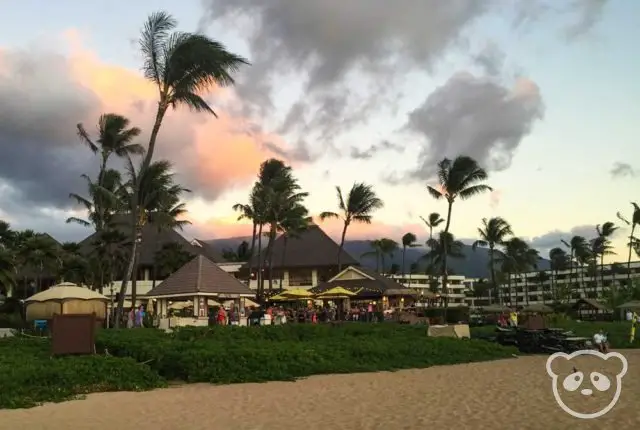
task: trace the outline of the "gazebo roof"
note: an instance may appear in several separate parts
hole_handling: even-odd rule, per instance
[[[416,291],[401,284],[394,280],[381,275],[371,270],[361,267],[349,266],[327,282],[322,283],[310,290],[316,293],[321,293],[336,287],[341,287],[353,292],[359,291],[357,296],[372,296],[376,295],[397,296],[405,295],[408,296],[413,296],[417,295]],[[349,271],[355,272],[358,277],[349,279],[341,279],[342,275]]]
[[[255,294],[244,284],[232,275],[226,272],[211,260],[202,255],[198,255],[171,275],[150,291],[147,293],[146,297],[170,297],[196,295],[216,296],[221,295],[254,296]]]

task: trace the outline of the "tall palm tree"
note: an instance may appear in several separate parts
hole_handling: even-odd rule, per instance
[[[591,249],[589,244],[585,238],[584,243],[574,249],[575,260],[577,265],[580,266],[580,284],[582,289],[586,292],[588,289],[585,283],[585,273],[592,265],[594,256],[591,252]]]
[[[411,248],[418,247],[416,234],[409,232],[402,236],[401,243],[402,241],[402,274],[404,277],[405,273],[405,262],[406,252],[407,248]]]
[[[566,270],[568,263],[568,257],[566,252],[563,248],[555,247],[549,251],[549,258],[551,270],[555,273],[552,280],[552,294],[554,301],[558,301],[564,294],[564,288],[561,292],[558,283],[558,272],[562,270]]]
[[[503,242],[505,250],[502,256],[499,258],[502,264],[502,270],[508,274],[508,286],[510,302],[512,295],[511,281],[517,274],[525,273],[536,267],[538,258],[538,251],[532,248],[523,240],[517,237],[513,237]],[[528,280],[525,274],[525,284],[524,286],[525,300],[528,304]],[[514,305],[518,306],[518,291],[516,290]]]
[[[157,137],[165,115],[169,107],[175,108],[184,105],[197,112],[206,112],[216,116],[214,111],[202,96],[217,86],[228,86],[234,84],[233,74],[243,65],[249,64],[246,59],[227,50],[223,44],[202,34],[174,31],[178,22],[168,13],[160,11],[149,16],[142,30],[139,42],[140,48],[144,58],[143,67],[144,76],[157,87],[159,99],[154,123],[149,140],[146,156],[141,166],[143,171],[150,165],[154,154]]]
[[[283,236],[283,246],[281,256],[281,265],[279,285],[282,290],[284,275],[284,270],[281,269],[285,266],[286,261],[285,261],[288,244],[290,238],[298,238],[302,232],[306,231],[311,223],[313,218],[308,215],[308,210],[304,205],[297,204],[288,208],[283,215],[283,217],[278,227]]]
[[[381,265],[380,265],[382,258],[383,253],[382,248],[383,248],[382,239],[376,239],[374,240],[369,240],[368,242],[371,250],[366,252],[361,255],[361,258],[374,257],[376,266],[376,272],[380,272]]]
[[[631,287],[631,269],[632,251],[634,247],[633,243],[635,238],[634,234],[637,226],[640,225],[640,208],[636,202],[630,202],[633,207],[633,211],[630,220],[627,220],[619,211],[617,214],[618,218],[622,221],[631,226],[631,232],[629,237],[630,239],[628,245],[629,249],[628,253],[627,268],[627,287]]]
[[[35,293],[41,291],[42,287],[42,279],[45,272],[50,271],[58,270],[61,264],[61,255],[59,246],[56,241],[47,234],[38,233],[26,239],[18,251],[21,257],[21,260],[25,266],[33,269],[36,274]]]
[[[495,263],[495,247],[498,246],[503,245],[508,236],[512,236],[513,232],[509,223],[501,217],[496,217],[488,220],[484,217],[482,221],[484,227],[478,228],[478,232],[480,239],[475,241],[472,245],[472,250],[476,250],[478,246],[487,247],[489,248],[490,268],[492,288],[494,292],[494,296],[500,299],[499,288],[496,282]]]
[[[573,291],[573,281],[574,263],[576,263],[577,255],[584,252],[584,250],[588,248],[588,244],[586,239],[581,236],[576,235],[571,238],[569,242],[562,240],[561,241],[569,250],[568,260],[569,264],[569,281]]]
[[[248,274],[247,285],[250,286],[253,269],[255,248],[257,236],[258,218],[256,215],[255,204],[255,186],[250,193],[249,203],[245,204],[237,203],[232,206],[233,210],[239,213],[238,221],[246,219],[251,221],[252,225],[252,236],[249,254],[248,267]]]
[[[395,241],[391,239],[387,238],[382,238],[380,241],[381,260],[382,266],[382,272],[385,273],[386,271],[386,265],[385,263],[387,255],[391,261],[399,248],[399,244]]]
[[[0,294],[8,295],[8,292],[12,290],[13,286],[15,285],[15,276],[16,272],[15,261],[13,253],[8,249],[0,247]]]
[[[117,310],[116,327],[118,327],[121,319],[128,282],[133,276],[140,244],[142,243],[142,230],[147,223],[151,214],[166,214],[179,198],[182,193],[190,191],[175,184],[175,178],[172,168],[171,163],[165,160],[154,162],[145,169],[143,165],[136,167],[131,158],[127,158],[127,171],[128,181],[118,190],[118,195],[122,200],[130,218],[131,238],[131,246],[127,268],[124,274],[120,289],[119,301]],[[134,303],[136,292],[132,284],[132,302]]]
[[[452,207],[457,198],[464,200],[483,193],[492,190],[491,186],[481,183],[488,179],[488,173],[482,168],[478,164],[473,158],[466,156],[459,156],[453,160],[446,158],[438,163],[438,167],[437,174],[439,182],[439,187],[433,187],[427,184],[427,189],[430,195],[437,200],[443,199],[447,200],[448,208],[445,227],[443,231],[445,235],[449,233],[451,223]],[[448,271],[447,258],[448,252],[443,253],[442,275],[443,289],[446,295],[448,288]],[[445,300],[445,321],[448,304]]]
[[[600,268],[601,288],[604,288],[604,257],[607,255],[614,255],[614,253],[610,238],[618,229],[613,222],[605,222],[604,224],[596,226],[597,237],[591,241],[591,248],[592,252],[599,260]]]
[[[320,217],[321,222],[328,218],[341,219],[343,222],[343,228],[337,258],[338,273],[342,270],[342,266],[341,257],[348,227],[353,223],[359,223],[370,224],[375,211],[383,207],[383,202],[376,194],[372,186],[364,183],[354,183],[348,194],[345,198],[340,187],[336,186],[339,213],[329,211],[321,212]]]
[[[441,231],[437,238],[430,239],[427,244],[430,250],[420,258],[429,262],[428,273],[441,273],[446,259],[451,258],[461,259],[466,257],[463,251],[465,245],[461,242],[455,239],[452,233]],[[445,308],[448,306],[448,290],[443,288],[442,293],[443,293]],[[437,282],[430,282],[430,289],[433,293],[437,291]]]

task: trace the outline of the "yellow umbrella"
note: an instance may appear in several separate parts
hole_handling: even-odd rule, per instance
[[[345,298],[355,296],[358,292],[353,292],[346,289],[338,286],[330,289],[324,292],[317,294],[316,297],[321,299],[324,298]]]
[[[291,298],[295,297],[304,298],[311,297],[312,293],[305,289],[301,288],[293,288],[291,289],[287,289],[279,293],[280,294],[277,295]]]
[[[269,301],[284,301],[293,300],[289,297],[285,297],[284,295],[280,294],[268,298]]]

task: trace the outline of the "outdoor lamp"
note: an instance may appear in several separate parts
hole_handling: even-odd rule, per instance
[[[404,297],[401,297],[400,300],[402,302],[404,302],[405,298],[404,300]]]

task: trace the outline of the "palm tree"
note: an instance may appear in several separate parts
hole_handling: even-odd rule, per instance
[[[508,236],[512,236],[513,232],[509,223],[501,217],[496,217],[488,220],[484,217],[482,221],[484,227],[478,228],[478,232],[480,239],[475,241],[472,245],[472,250],[476,250],[478,246],[487,247],[489,248],[491,279],[492,286],[495,297],[500,298],[499,288],[496,282],[495,263],[495,249],[496,245],[503,245]]]
[[[384,273],[386,269],[385,258],[387,256],[392,260],[395,254],[399,248],[399,244],[395,241],[391,239],[387,238],[382,238],[380,241],[381,260],[382,266],[382,272]]]
[[[184,249],[179,243],[173,242],[163,243],[161,248],[155,252],[154,259],[160,269],[159,275],[163,278],[176,271],[192,259],[194,258],[192,254]]]
[[[569,264],[569,281],[573,287],[573,272],[574,264],[577,259],[577,255],[584,254],[585,249],[588,249],[588,245],[587,241],[584,237],[576,235],[571,238],[569,242],[562,240],[561,241],[569,250],[568,260]]]
[[[306,231],[311,223],[313,218],[308,215],[308,209],[302,205],[296,204],[286,210],[280,223],[279,228],[283,235],[283,242],[284,240],[281,256],[281,265],[279,285],[282,290],[282,288],[284,277],[284,270],[286,254],[288,243],[290,238],[298,238],[302,232]]]
[[[430,239],[427,243],[430,250],[420,258],[430,262],[429,266],[427,270],[431,273],[438,272],[442,273],[442,269],[448,257],[459,259],[466,258],[463,250],[465,245],[461,242],[455,239],[451,233],[440,231],[438,239]],[[445,308],[448,306],[448,290],[443,287],[443,292]],[[437,289],[437,282],[430,282],[430,288],[434,293]]]
[[[132,278],[136,264],[138,250],[142,240],[142,230],[149,220],[150,215],[161,216],[166,216],[170,210],[176,203],[183,192],[190,191],[177,185],[174,181],[174,175],[170,162],[163,160],[151,163],[146,170],[143,165],[136,168],[131,158],[127,158],[127,169],[128,181],[119,189],[118,194],[125,206],[130,219],[131,233],[131,246],[127,268],[124,274],[120,289],[119,301],[117,310],[116,327],[118,327],[122,317],[122,313],[128,282]],[[132,284],[132,302],[135,303],[136,290]]]
[[[217,116],[202,95],[217,86],[228,86],[234,84],[233,74],[243,65],[249,64],[246,59],[230,52],[219,42],[201,34],[174,31],[178,22],[168,13],[160,11],[149,16],[142,30],[139,42],[144,59],[143,66],[144,76],[157,87],[159,98],[157,110],[145,158],[141,166],[143,171],[151,164],[159,131],[166,113],[169,107],[175,108],[184,105],[197,112],[205,112]]]
[[[564,294],[564,290],[560,291],[558,284],[558,272],[562,270],[566,270],[568,259],[567,253],[563,248],[555,247],[549,251],[549,258],[551,270],[555,272],[552,281],[552,294],[554,301],[558,301]]]
[[[340,187],[336,186],[339,213],[329,211],[321,212],[320,217],[321,222],[329,218],[342,219],[343,223],[343,228],[337,258],[338,273],[342,270],[341,257],[348,227],[352,222],[370,224],[375,211],[383,207],[383,202],[376,194],[372,186],[362,183],[354,183],[345,199]]]
[[[409,232],[404,234],[401,241],[402,241],[402,271],[403,277],[405,274],[405,265],[406,249],[409,248],[418,247],[416,234]]]
[[[89,147],[92,152],[100,157],[100,166],[98,184],[102,183],[102,175],[107,169],[107,164],[110,157],[114,154],[119,157],[125,157],[133,155],[139,155],[144,153],[144,146],[131,142],[140,135],[141,131],[138,127],[130,127],[130,120],[120,114],[108,113],[100,116],[98,123],[98,138],[94,143],[89,134],[81,123],[77,124],[78,135],[82,141]]]
[[[433,239],[433,229],[436,228],[445,221],[445,220],[441,218],[439,213],[434,212],[430,214],[429,215],[427,219],[426,219],[421,216],[420,217],[421,220],[425,223],[429,230],[429,240]]]
[[[449,233],[451,222],[452,207],[457,198],[464,200],[491,190],[493,189],[487,185],[482,183],[488,178],[487,172],[482,168],[478,164],[473,158],[466,156],[459,156],[453,160],[446,158],[439,162],[437,174],[439,181],[439,188],[437,188],[427,185],[427,189],[430,195],[437,200],[442,199],[446,199],[448,206],[446,222],[444,230],[445,235]],[[448,252],[443,252],[442,275],[443,289],[446,295],[448,288],[448,271],[447,258]],[[445,300],[445,321],[448,304]]]
[[[55,240],[47,234],[36,233],[24,241],[22,245],[19,249],[19,253],[24,266],[34,269],[36,274],[35,293],[41,291],[42,285],[42,278],[45,272],[49,270],[55,270],[59,269],[61,262],[59,246]]]
[[[502,270],[507,275],[507,279],[509,294],[509,301],[511,302],[512,295],[511,280],[519,273],[527,272],[537,259],[538,252],[531,248],[528,243],[518,237],[514,237],[503,242],[504,248],[504,252],[499,259],[502,264]],[[513,304],[518,307],[518,290],[516,289],[515,299]],[[525,288],[529,288],[527,282]],[[526,296],[524,300],[529,300]]]
[[[361,256],[361,258],[375,257],[376,272],[380,273],[380,263],[383,257],[382,256],[383,252],[382,249],[383,245],[382,243],[382,239],[377,239],[373,240],[368,241],[371,251],[364,252]]]
[[[604,259],[605,255],[614,255],[614,253],[610,238],[615,232],[618,229],[613,222],[605,222],[604,224],[596,226],[597,237],[591,241],[591,250],[595,257],[599,258],[600,268],[601,288],[604,288]]]
[[[250,286],[252,276],[256,242],[257,236],[258,219],[256,215],[255,204],[255,186],[251,192],[248,204],[235,203],[232,207],[234,211],[239,212],[238,221],[245,219],[252,221],[252,236],[248,262],[248,274],[247,285]]]
[[[619,211],[617,214],[618,218],[622,221],[631,226],[630,240],[628,244],[629,250],[628,254],[627,267],[627,287],[631,287],[631,267],[632,251],[634,247],[633,243],[635,238],[634,234],[637,226],[640,225],[640,208],[636,202],[630,202],[633,207],[633,212],[630,221],[623,217]]]
[[[12,289],[15,284],[15,271],[16,273],[15,261],[13,253],[8,249],[0,247],[0,294],[8,295],[8,292],[12,290]]]
[[[179,196],[184,192],[190,192],[186,189],[170,190],[166,197],[168,200],[162,204],[163,210],[153,212],[149,214],[149,220],[157,230],[158,233],[169,230],[173,230],[177,229],[182,231],[184,227],[190,225],[190,221],[183,219],[187,212],[185,205],[179,201]],[[154,258],[153,267],[153,271],[152,290],[156,285],[156,281],[158,265]],[[158,252],[160,233],[154,237],[156,238],[155,248]],[[137,268],[135,268],[133,273],[137,273]],[[135,282],[135,276],[132,282]]]

